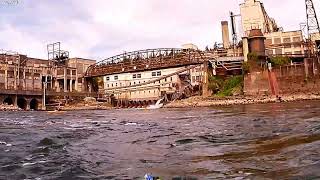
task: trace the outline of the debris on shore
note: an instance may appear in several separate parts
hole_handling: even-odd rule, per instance
[[[276,97],[276,96],[272,97],[268,96],[264,97],[247,97],[243,96],[231,97],[218,98],[220,97],[205,97],[197,96],[182,100],[172,102],[164,106],[166,108],[178,108],[199,107],[221,106],[237,105],[256,104],[274,103],[279,102],[290,102],[294,101],[313,100],[320,100],[320,95],[312,95],[303,94],[299,95],[292,95],[280,96]]]

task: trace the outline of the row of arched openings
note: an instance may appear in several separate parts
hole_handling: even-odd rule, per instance
[[[21,109],[26,110],[28,106],[28,103],[26,99],[21,97],[17,99],[17,106]],[[38,110],[39,103],[37,99],[32,99],[30,102],[30,110]],[[9,105],[13,105],[14,103],[13,99],[14,98],[8,97],[4,99],[3,104]]]

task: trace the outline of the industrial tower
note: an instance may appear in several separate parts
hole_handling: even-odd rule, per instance
[[[316,39],[319,39],[320,37],[318,37],[320,34],[320,30],[319,23],[315,9],[314,4],[312,0],[305,0],[306,7],[307,23],[307,29],[308,37],[307,41],[308,55],[310,57],[315,54],[318,54],[314,52],[316,49],[316,52],[319,51],[320,47],[320,42]],[[314,44],[313,40],[316,40]]]
[[[312,0],[305,0],[306,6],[307,21],[308,33],[308,37],[311,38],[311,35],[315,33],[319,33],[320,31],[319,24],[313,2]]]

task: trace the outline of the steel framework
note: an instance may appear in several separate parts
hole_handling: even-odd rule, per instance
[[[306,7],[307,21],[307,25],[308,35],[310,39],[312,37],[310,36],[314,33],[319,33],[320,31],[319,23],[317,17],[316,10],[315,12],[314,4],[312,0],[305,0]]]
[[[147,69],[166,67],[172,66],[187,65],[203,62],[202,52],[197,50],[190,49],[168,48],[161,48],[157,49],[149,49],[130,52],[126,52],[122,54],[116,55],[98,62],[96,64],[89,66],[86,72],[85,77],[93,77],[102,76],[113,73],[117,73]]]
[[[61,44],[60,42],[56,42],[56,43],[49,44],[47,45],[48,59],[49,61],[53,61],[57,64],[60,65],[64,64],[67,59],[69,58],[69,52],[67,51],[61,50]]]

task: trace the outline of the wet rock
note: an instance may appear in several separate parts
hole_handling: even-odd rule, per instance
[[[50,148],[48,147],[41,147],[33,151],[34,154],[49,154],[50,152]]]
[[[180,139],[182,140],[177,140],[176,143],[179,144],[189,144],[194,142],[196,140],[192,139]]]
[[[55,144],[55,142],[51,139],[49,138],[45,138],[41,140],[38,145],[45,146],[50,146]]]

